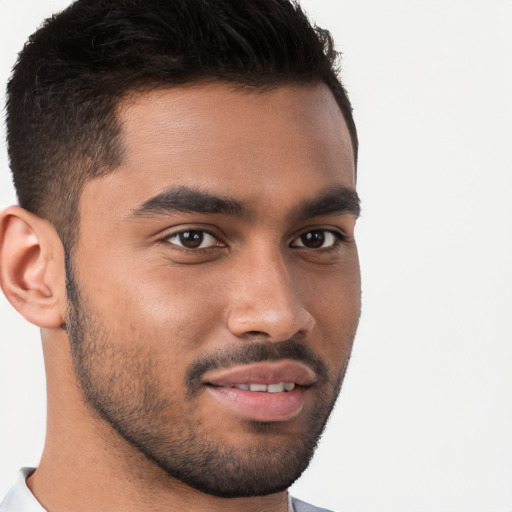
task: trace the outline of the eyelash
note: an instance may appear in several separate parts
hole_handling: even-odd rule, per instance
[[[162,241],[170,244],[177,247],[181,250],[194,252],[198,251],[211,249],[215,247],[225,247],[225,244],[219,241],[219,237],[215,235],[209,231],[204,229],[185,229],[168,235],[163,238]],[[200,234],[201,236],[200,242],[198,247],[191,248],[177,243],[171,242],[172,238],[184,236],[187,234]],[[212,238],[215,243],[207,247],[200,247],[204,240],[205,235]]]
[[[292,247],[308,249],[313,250],[331,250],[337,247],[341,243],[346,242],[347,237],[344,233],[330,229],[320,228],[308,230],[299,235],[291,242],[289,246]],[[323,240],[322,245],[326,238],[331,237],[330,244],[326,247],[308,247],[304,244],[305,240],[302,238],[314,234],[322,233]],[[302,245],[294,245],[295,241],[300,241]]]
[[[185,229],[165,236],[162,241],[179,248],[180,250],[193,252],[209,250],[216,247],[221,248],[226,246],[224,243],[220,242],[218,236],[205,229]],[[335,249],[341,243],[346,242],[347,237],[344,233],[334,230],[325,228],[318,228],[305,231],[298,235],[289,243],[288,247],[309,250],[321,250],[326,251]],[[180,238],[188,234],[201,235],[193,241],[198,243],[197,247],[186,247],[183,243],[182,239],[180,244],[170,241],[174,238]],[[322,233],[323,237],[320,247],[306,247],[304,237],[313,233],[317,234]],[[200,247],[204,242],[205,235],[212,238],[216,242],[206,247]],[[325,242],[325,238],[329,239],[331,236],[329,247],[321,247]],[[295,245],[298,240],[302,245]],[[312,239],[313,243],[319,241]]]

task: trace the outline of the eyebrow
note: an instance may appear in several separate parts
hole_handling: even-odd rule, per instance
[[[297,217],[301,219],[306,219],[324,215],[346,213],[353,215],[356,219],[360,216],[361,210],[359,197],[356,191],[350,188],[343,186],[337,186],[328,189],[318,197],[307,202],[300,207],[297,213]]]
[[[133,212],[134,216],[139,217],[143,217],[176,212],[190,213],[189,212],[209,214],[221,214],[233,216],[239,216],[246,215],[247,211],[241,202],[231,198],[214,195],[183,186],[168,189],[144,202],[142,205]]]
[[[176,212],[188,213],[221,214],[231,216],[250,216],[247,208],[240,202],[232,198],[214,195],[184,186],[169,188],[146,201],[132,212],[134,217],[148,217]],[[295,211],[295,216],[301,220],[329,214],[350,213],[356,218],[360,216],[360,200],[355,190],[342,186],[338,186],[327,189],[318,197],[304,203]]]

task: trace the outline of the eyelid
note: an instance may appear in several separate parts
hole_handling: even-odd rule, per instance
[[[289,245],[292,248],[303,249],[315,251],[327,251],[335,248],[339,245],[347,241],[349,237],[344,231],[338,228],[326,227],[319,227],[315,226],[307,229],[304,229],[293,238]],[[301,239],[301,237],[307,234],[314,232],[322,232],[331,235],[333,239],[331,244],[325,247],[307,247],[301,240],[299,245],[295,243]]]
[[[197,226],[181,226],[171,231],[167,231],[164,235],[159,238],[159,241],[174,247],[179,250],[197,252],[197,251],[206,250],[217,247],[221,248],[226,246],[219,235],[214,233],[213,230]],[[170,241],[171,238],[179,236],[179,235],[188,232],[200,232],[213,238],[217,242],[206,247],[189,248],[179,244]]]

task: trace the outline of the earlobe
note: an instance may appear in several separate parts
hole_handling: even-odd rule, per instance
[[[65,307],[65,274],[63,246],[53,226],[47,221],[17,206],[12,206],[0,213],[0,284],[8,300],[28,321],[42,328],[59,328],[64,321]]]

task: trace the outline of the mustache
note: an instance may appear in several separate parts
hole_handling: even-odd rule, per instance
[[[276,361],[286,359],[294,360],[306,364],[317,374],[318,384],[325,384],[329,379],[327,366],[309,347],[299,340],[290,339],[283,342],[262,343],[248,342],[244,345],[215,351],[191,363],[186,371],[185,380],[188,391],[187,398],[192,398],[201,389],[204,375],[211,370],[225,369],[240,365],[245,365],[267,361]]]

